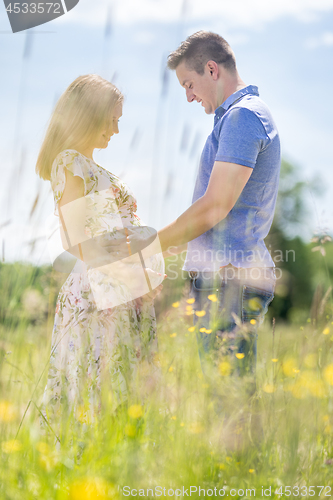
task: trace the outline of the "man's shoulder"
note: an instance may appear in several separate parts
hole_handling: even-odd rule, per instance
[[[252,123],[254,125],[260,123],[267,133],[272,131],[274,128],[276,131],[276,126],[271,112],[267,104],[257,95],[246,95],[229,108],[221,121],[221,125],[226,124],[230,121],[237,119],[240,124],[248,125]]]

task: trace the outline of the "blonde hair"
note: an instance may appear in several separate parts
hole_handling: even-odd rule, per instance
[[[36,165],[36,173],[45,180],[50,180],[52,164],[57,155],[63,150],[78,148],[94,140],[103,129],[111,126],[112,113],[116,105],[123,101],[123,95],[113,84],[98,75],[91,74],[78,77],[73,81],[59,99],[50,120],[38,157]]]

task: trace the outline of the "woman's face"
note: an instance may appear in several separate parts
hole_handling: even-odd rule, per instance
[[[122,103],[118,103],[115,107],[112,114],[110,125],[109,127],[101,132],[96,139],[96,144],[94,147],[97,149],[103,149],[107,148],[111,137],[115,134],[119,133],[118,121],[122,115]]]

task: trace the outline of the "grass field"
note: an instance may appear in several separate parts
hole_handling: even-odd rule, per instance
[[[333,352],[333,325],[328,315],[320,325],[310,321],[302,325],[270,324],[267,320],[261,328],[259,338],[256,394],[250,398],[245,394],[244,381],[233,374],[233,367],[243,359],[224,360],[216,367],[216,381],[224,411],[216,414],[207,383],[201,372],[195,334],[186,311],[187,302],[185,297],[161,316],[158,329],[159,343],[158,375],[146,385],[144,398],[140,386],[127,403],[112,414],[106,398],[100,420],[91,422],[78,412],[61,425],[62,446],[55,446],[55,436],[49,428],[45,433],[40,430],[38,405],[45,385],[50,343],[52,312],[49,321],[32,324],[21,320],[11,327],[1,327],[0,461],[0,498],[9,500],[52,499],[90,500],[147,497],[175,498],[230,497],[236,498],[331,497],[333,489]]]

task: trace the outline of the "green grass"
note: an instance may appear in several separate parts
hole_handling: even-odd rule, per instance
[[[217,386],[224,409],[221,415],[215,413],[207,382],[202,375],[194,332],[189,331],[191,318],[185,315],[186,301],[182,299],[179,307],[170,309],[159,321],[159,374],[135,390],[127,404],[112,413],[110,393],[105,399],[102,414],[98,421],[86,424],[78,414],[61,423],[62,446],[55,446],[54,434],[50,430],[42,432],[39,425],[38,405],[46,382],[46,371],[36,386],[48,358],[50,349],[50,324],[27,325],[24,321],[12,328],[4,327],[1,332],[0,462],[0,498],[8,500],[55,499],[136,498],[126,493],[134,488],[143,499],[150,487],[158,495],[157,485],[170,490],[168,498],[182,498],[172,494],[171,489],[185,488],[192,498],[200,498],[194,488],[217,489],[225,488],[225,497],[248,498],[255,496],[246,489],[256,488],[256,498],[262,498],[261,488],[271,488],[271,498],[279,498],[274,492],[285,486],[303,486],[303,499],[312,496],[304,487],[332,485],[333,471],[333,351],[333,326],[329,317],[319,326],[308,322],[301,326],[276,325],[274,329],[267,321],[260,330],[258,351],[257,392],[252,398],[246,396],[244,381],[218,365],[215,372]],[[33,393],[34,396],[17,435],[22,418]],[[320,492],[318,488],[310,491],[318,498]],[[322,491],[321,498],[327,498],[327,489]],[[233,363],[243,362],[234,358]]]

